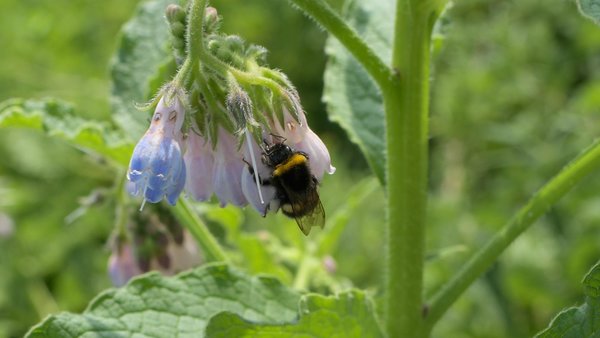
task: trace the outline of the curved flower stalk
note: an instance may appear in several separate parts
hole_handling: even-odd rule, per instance
[[[143,195],[145,201],[156,203],[165,198],[173,206],[185,185],[186,175],[186,169],[183,157],[182,143],[183,135],[181,130],[185,117],[185,109],[179,96],[174,94],[172,98],[161,97],[154,113],[150,127],[136,146],[131,159],[127,176],[129,183],[127,187],[129,192],[135,196]]]

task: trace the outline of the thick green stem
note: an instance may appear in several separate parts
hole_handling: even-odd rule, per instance
[[[386,327],[388,337],[423,337],[422,295],[424,251],[426,216],[428,160],[428,120],[430,33],[428,21],[429,9],[423,1],[398,0],[396,16],[392,65],[397,75],[390,84],[382,88],[386,114],[387,158],[388,206],[387,242]]]
[[[201,246],[208,259],[207,260],[224,262],[228,261],[228,257],[218,243],[218,242],[212,235],[206,226],[194,211],[190,204],[185,198],[181,197],[175,207],[172,209],[174,214],[181,224],[187,228]]]
[[[351,27],[323,0],[290,0],[298,7],[321,25],[331,34],[337,38],[362,65],[380,86],[386,85],[392,75],[389,67],[383,62],[366,42],[357,34],[355,30]]]
[[[458,273],[431,298],[425,327],[430,330],[456,300],[473,282],[489,269],[503,251],[521,234],[527,229],[542,215],[574,186],[592,172],[600,168],[600,142],[597,141],[569,164],[556,176],[536,193],[528,202],[493,238],[462,267]]]

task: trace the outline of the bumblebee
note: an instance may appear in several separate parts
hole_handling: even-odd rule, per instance
[[[325,223],[325,213],[317,191],[318,181],[311,171],[309,165],[309,159],[307,154],[303,152],[294,150],[283,142],[271,144],[265,143],[262,156],[262,161],[266,166],[272,170],[271,175],[267,180],[262,179],[262,184],[266,186],[270,185],[274,187],[276,192],[275,198],[279,201],[279,207],[282,211],[284,215],[295,219],[300,229],[305,235],[309,234],[313,226],[318,226],[323,228]]]

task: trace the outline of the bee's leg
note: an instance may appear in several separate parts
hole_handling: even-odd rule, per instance
[[[310,160],[309,156],[306,152],[300,151],[298,151],[296,152],[302,155],[308,159]]]
[[[243,161],[247,166],[249,173],[256,178],[258,178],[259,183],[264,186],[272,185],[271,184],[271,180],[269,179],[262,179],[254,169],[250,163],[244,159],[242,159]]]

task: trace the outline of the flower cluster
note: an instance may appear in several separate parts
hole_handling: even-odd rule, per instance
[[[272,169],[261,161],[265,147],[281,142],[307,155],[312,174],[320,181],[325,173],[334,173],[329,153],[323,142],[309,127],[297,92],[284,74],[265,66],[265,49],[259,46],[245,44],[241,37],[218,34],[218,17],[214,8],[207,8],[205,16],[204,42],[206,55],[210,54],[211,62],[194,63],[187,58],[173,81],[162,89],[154,102],[158,102],[149,128],[134,150],[127,175],[129,192],[135,196],[142,196],[145,202],[156,203],[164,199],[173,206],[183,190],[195,200],[205,201],[215,197],[223,206],[229,203],[238,206],[251,205],[264,216],[269,210],[278,210],[278,202],[275,189],[261,182],[270,178]],[[183,28],[186,24],[185,13],[181,8],[170,6],[167,14],[175,40],[174,47],[177,60],[186,51],[181,46]]]
[[[200,250],[191,235],[185,230],[166,212],[158,205],[152,208],[148,208],[131,220],[129,228],[118,234],[112,240],[112,252],[108,262],[108,273],[114,285],[119,286],[126,284],[128,280],[135,276],[151,270],[156,270],[166,275],[171,275],[201,264],[202,258]]]
[[[173,206],[184,187],[190,196],[199,201],[209,200],[213,193],[223,206],[229,203],[239,206],[251,205],[263,215],[270,209],[276,209],[275,192],[273,187],[256,184],[256,177],[266,178],[270,177],[270,170],[261,160],[263,144],[259,144],[247,129],[243,132],[241,143],[240,137],[223,126],[219,126],[214,140],[201,134],[196,123],[192,121],[187,133],[182,132],[186,111],[183,101],[187,97],[180,92],[171,98],[161,97],[154,113],[150,127],[134,149],[127,176],[129,181],[128,190],[134,196],[142,196],[146,202],[157,203],[164,198]],[[276,118],[268,120],[268,124],[261,127],[261,136],[266,143],[284,142],[294,149],[307,153],[312,174],[320,181],[325,173],[331,174],[336,170],[331,164],[329,152],[323,142],[309,127],[304,113],[301,111],[297,120],[291,112],[284,108],[282,121]],[[252,175],[248,164],[250,164],[259,176]]]

